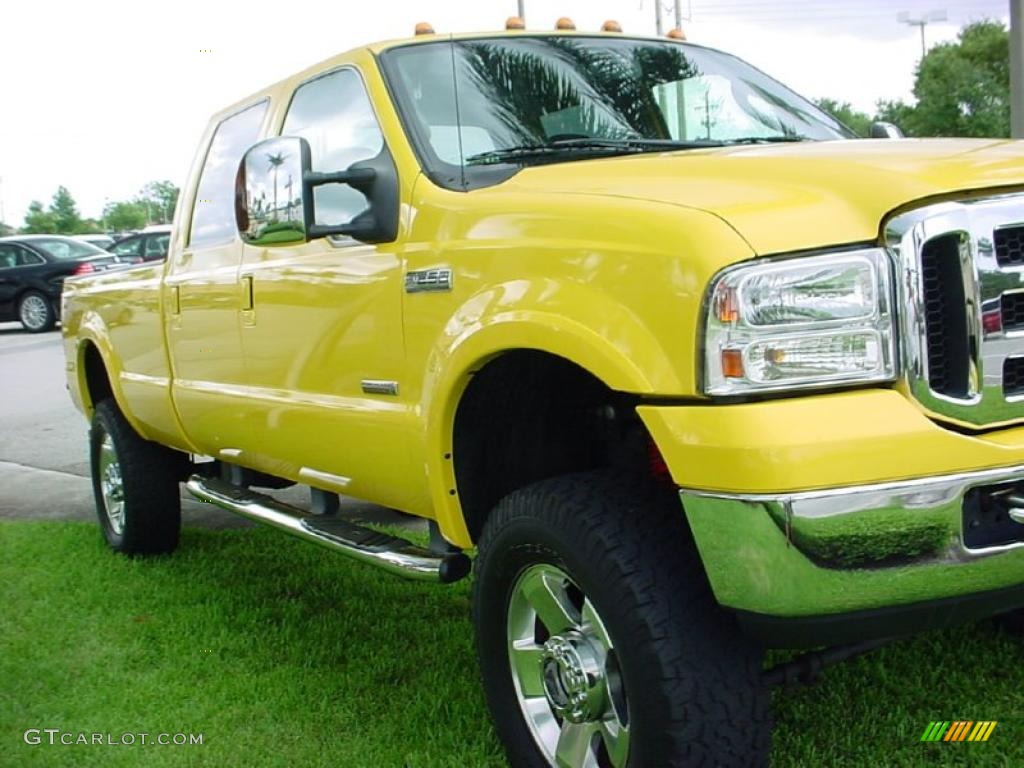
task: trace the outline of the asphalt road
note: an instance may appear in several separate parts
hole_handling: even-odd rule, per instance
[[[87,422],[72,404],[66,389],[63,348],[60,330],[41,334],[28,334],[17,323],[0,323],[0,518],[71,520],[95,521],[95,509],[89,476]],[[194,500],[182,492],[183,525],[217,528],[254,525],[233,514]],[[347,519],[399,523],[405,517],[386,509],[343,498],[341,512]],[[301,508],[308,508],[308,489],[297,487],[272,493],[277,498]]]

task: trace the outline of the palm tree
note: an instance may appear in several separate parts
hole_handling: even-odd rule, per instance
[[[273,211],[276,216],[278,208],[278,170],[284,163],[287,158],[287,156],[280,152],[275,155],[267,155],[268,160],[274,179],[274,202]]]

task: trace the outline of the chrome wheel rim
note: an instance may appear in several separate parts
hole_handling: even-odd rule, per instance
[[[628,755],[630,731],[625,692],[614,644],[592,602],[564,571],[550,564],[535,564],[523,570],[512,589],[507,620],[508,651],[512,678],[520,707],[537,745],[551,765],[566,768],[625,767]]]
[[[120,535],[124,532],[124,492],[122,476],[117,456],[112,439],[109,434],[105,434],[99,450],[98,473],[106,518],[113,533]]]
[[[44,326],[48,315],[48,308],[44,299],[37,295],[30,295],[21,302],[20,313],[20,318],[23,324],[27,327],[34,330]]]

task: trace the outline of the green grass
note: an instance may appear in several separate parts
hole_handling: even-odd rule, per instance
[[[0,522],[0,765],[151,766],[497,766],[505,764],[487,716],[474,659],[467,584],[443,587],[407,583],[269,530],[185,531],[180,551],[171,558],[132,560],[107,552],[94,525],[72,523]],[[984,625],[922,636],[830,670],[819,685],[776,693],[774,766],[1024,765],[1024,653],[1021,642]],[[74,733],[203,733],[202,746],[28,746],[21,738],[27,728],[57,728]],[[992,719],[1000,721],[989,742],[980,744],[923,744],[918,741],[929,720]]]

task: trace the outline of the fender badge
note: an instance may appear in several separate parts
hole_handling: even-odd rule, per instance
[[[411,271],[406,274],[405,283],[405,289],[407,293],[451,291],[453,284],[453,273],[451,268],[434,268],[430,269]]]

